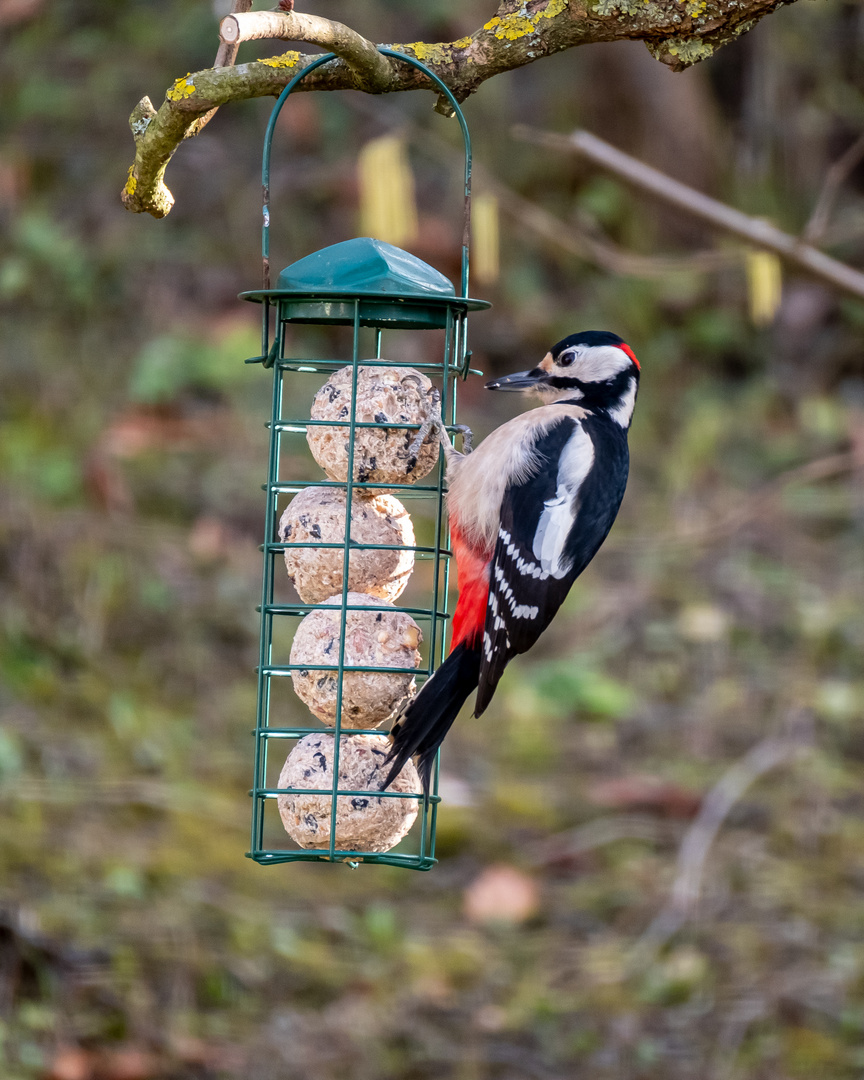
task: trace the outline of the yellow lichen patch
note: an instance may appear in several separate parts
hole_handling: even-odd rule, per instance
[[[300,53],[296,51],[290,51],[273,57],[259,59],[257,62],[273,68],[291,68],[296,66],[300,59]]]
[[[473,38],[469,36],[450,43],[437,43],[433,44],[422,42],[417,42],[399,46],[405,51],[410,51],[420,61],[426,63],[448,63],[452,61],[452,54],[454,49],[463,49],[469,47],[473,42]]]
[[[122,192],[127,196],[131,196],[135,193],[137,186],[137,179],[133,174],[134,166],[130,166],[129,168],[127,181]]]
[[[192,75],[187,73],[187,76],[177,79],[173,85],[167,92],[166,97],[172,101],[179,101],[189,97],[195,92],[195,87]]]
[[[691,2],[685,4],[685,9],[688,15],[692,18],[697,18],[703,14],[707,7],[707,0],[691,0]]]
[[[490,29],[494,31],[496,38],[511,40],[516,40],[531,33],[535,30],[535,23],[528,17],[512,14],[501,18],[496,16],[484,25],[484,29]]]
[[[495,16],[484,25],[484,29],[492,30],[497,38],[514,41],[531,34],[535,32],[541,20],[554,18],[567,8],[568,0],[549,0],[545,7],[530,15],[513,13],[502,17]]]
[[[568,5],[568,0],[550,0],[545,9],[538,14],[537,18],[550,19],[555,17],[566,9]]]
[[[446,63],[451,59],[450,52],[450,46],[445,44],[432,44],[421,42],[417,42],[408,44],[403,47],[406,51],[410,50],[419,61],[426,63]]]

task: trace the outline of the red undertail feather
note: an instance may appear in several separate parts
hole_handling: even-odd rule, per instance
[[[465,542],[455,527],[451,527],[451,539],[457,567],[459,597],[453,620],[453,632],[451,644],[451,652],[464,641],[471,648],[479,644],[484,626],[488,601],[491,555],[484,556]]]

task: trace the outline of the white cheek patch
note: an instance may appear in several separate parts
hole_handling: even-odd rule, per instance
[[[533,542],[533,553],[543,572],[557,579],[567,576],[573,561],[564,554],[565,545],[576,520],[578,493],[594,463],[594,448],[592,440],[580,424],[567,443],[559,461],[556,492],[554,498],[545,501]]]
[[[622,427],[627,428],[631,421],[633,415],[635,404],[637,388],[636,378],[630,378],[627,389],[621,397],[619,404],[609,410],[609,414],[612,419]]]
[[[622,350],[615,346],[595,346],[586,350],[573,366],[573,374],[582,382],[602,382],[614,379],[623,371],[629,368],[632,363],[631,359]]]

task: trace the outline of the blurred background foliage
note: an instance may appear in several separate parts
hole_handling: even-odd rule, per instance
[[[163,222],[124,213],[118,198],[133,152],[126,116],[145,92],[157,103],[175,77],[213,63],[220,5],[198,0],[0,0],[0,219],[0,804],[0,1073],[9,1080],[380,1078],[852,1078],[864,1072],[864,491],[860,476],[864,428],[864,306],[794,273],[784,278],[781,306],[768,326],[750,323],[745,250],[578,162],[513,142],[514,121],[565,132],[581,125],[682,180],[796,233],[804,228],[827,170],[864,128],[864,20],[860,3],[795,3],[696,69],[673,76],[636,43],[571,51],[488,83],[466,105],[480,173],[559,218],[560,223],[635,257],[636,272],[615,274],[535,235],[524,215],[502,213],[501,278],[481,290],[496,306],[473,319],[474,362],[488,374],[529,367],[558,338],[579,328],[611,328],[630,341],[643,365],[630,488],[614,532],[535,654],[512,665],[487,716],[458,724],[445,747],[439,866],[430,874],[324,866],[263,869],[245,861],[268,379],[241,361],[257,351],[257,314],[235,295],[258,284],[259,150],[269,102],[233,104],[178,152],[167,173],[177,206]],[[274,173],[275,261],[279,266],[358,230],[357,157],[368,140],[392,134],[408,141],[420,210],[415,252],[454,276],[458,243],[458,135],[425,93],[380,99],[302,94],[284,112]],[[654,952],[638,946],[673,888],[678,847],[706,792],[760,739],[792,733],[810,748],[757,779],[736,803],[708,855],[697,914]],[[316,9],[380,41],[453,40],[489,17],[480,0],[321,0]],[[864,167],[847,181],[822,243],[839,259],[864,263]],[[520,404],[486,399],[479,378],[464,385],[463,417],[482,437]],[[728,256],[719,270],[701,270],[690,255],[713,245]],[[261,42],[243,47],[241,61],[283,50]],[[297,347],[335,349],[340,339],[308,335]],[[677,268],[649,273],[644,260],[673,255]],[[410,334],[399,347],[424,355]]]

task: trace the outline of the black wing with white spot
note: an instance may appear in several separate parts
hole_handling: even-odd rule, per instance
[[[575,580],[592,559],[614,522],[626,485],[629,461],[625,431],[607,418],[588,416],[580,420],[564,418],[551,427],[535,442],[534,452],[539,464],[528,480],[507,487],[501,509],[499,532],[490,570],[490,589],[482,645],[480,674],[475,715],[483,713],[507,664],[513,657],[530,649],[553,618]]]

